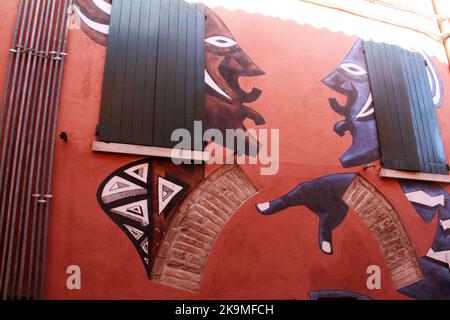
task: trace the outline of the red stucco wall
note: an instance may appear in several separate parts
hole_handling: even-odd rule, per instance
[[[365,171],[360,167],[343,169],[338,159],[351,145],[351,136],[339,137],[332,131],[333,125],[342,118],[330,110],[327,99],[338,95],[320,81],[337,66],[354,44],[357,37],[289,20],[214,7],[215,12],[222,18],[248,56],[264,71],[266,75],[239,80],[243,88],[259,87],[263,95],[250,106],[264,116],[266,123],[262,128],[280,128],[280,170],[275,176],[260,176],[259,166],[245,165],[241,166],[260,191],[241,206],[225,226],[216,240],[208,258],[199,292],[195,293],[150,281],[137,254],[126,237],[104,213],[97,202],[96,193],[101,182],[112,172],[139,157],[96,153],[90,151],[99,115],[104,62],[106,49],[90,40],[81,30],[70,30],[68,56],[64,74],[58,130],[68,132],[69,142],[57,141],[54,174],[54,198],[50,220],[46,283],[46,299],[157,299],[240,298],[307,299],[309,291],[324,289],[341,289],[360,292],[377,299],[408,299],[394,289],[379,244],[351,208],[344,222],[333,233],[333,255],[325,255],[319,249],[317,242],[318,218],[305,207],[291,207],[276,215],[264,216],[255,211],[255,204],[279,197],[301,182],[329,174],[344,172],[357,172],[370,181],[387,197],[399,214],[419,256],[425,255],[433,239],[438,220],[426,225],[416,213],[396,180],[380,180],[372,167]],[[0,12],[4,13],[0,22],[0,89],[4,86],[9,48],[18,5],[16,0],[2,0],[0,4]],[[450,101],[446,96],[444,104],[437,112],[447,157],[450,158]],[[73,264],[79,265],[82,272],[82,290],[68,290],[66,286],[66,267]],[[366,286],[367,266],[376,264],[382,268],[382,290],[369,290]],[[434,58],[445,88],[449,88],[450,76],[447,65]],[[255,127],[252,122],[246,121],[247,127]]]

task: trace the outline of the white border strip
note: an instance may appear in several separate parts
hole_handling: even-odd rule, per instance
[[[177,149],[137,145],[129,144],[113,143],[109,143],[98,141],[93,141],[92,150],[98,152],[105,152],[127,154],[146,156],[152,156],[172,158],[173,150],[177,150]],[[177,154],[177,158],[180,159],[196,160],[205,161],[210,161],[210,154],[207,152],[201,151],[181,150],[181,148]]]

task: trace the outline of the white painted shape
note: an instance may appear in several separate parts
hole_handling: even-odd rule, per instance
[[[409,201],[416,203],[425,205],[430,207],[434,207],[438,205],[444,205],[444,195],[434,196],[434,197],[429,195],[425,192],[423,190],[419,190],[419,191],[410,192],[405,194]]]
[[[358,65],[354,63],[343,63],[339,66],[348,73],[353,75],[358,76],[366,75],[367,73],[367,71],[365,69]],[[351,69],[355,69],[357,71],[355,71]]]
[[[158,177],[158,192],[159,210],[159,214],[161,214],[165,207],[168,205],[175,195],[179,193],[179,192],[184,188],[167,180],[161,177]],[[163,191],[163,185],[174,191],[165,199],[163,199],[164,192]]]
[[[146,254],[148,254],[148,240],[147,238],[142,242],[141,247]]]
[[[144,233],[144,232],[138,229],[128,225],[124,224],[124,225],[128,230],[133,237],[137,240],[139,240],[142,236]]]
[[[95,5],[101,10],[109,15],[111,15],[112,5],[108,3],[103,0],[92,0]]]
[[[325,241],[323,241],[321,245],[322,246],[322,250],[327,253],[331,253],[331,244],[329,242]]]
[[[265,203],[261,203],[257,204],[258,209],[263,212],[268,209],[270,208],[270,203],[268,202],[263,202]]]
[[[143,190],[145,189],[141,187],[118,176],[115,176],[109,180],[106,184],[102,191],[102,197],[103,197],[123,192],[134,190]],[[121,188],[119,187],[119,183],[127,185],[127,187],[123,187]]]
[[[111,209],[111,211],[117,214],[119,214],[133,220],[140,222],[142,226],[145,226],[149,224],[149,217],[147,204],[147,200],[143,200],[125,205]],[[130,212],[129,209],[133,210],[138,206],[140,206],[142,210],[142,216],[133,212]]]
[[[109,25],[105,24],[101,24],[91,20],[83,14],[78,6],[74,5],[73,8],[74,6],[75,11],[77,14],[86,25],[92,29],[103,34],[108,35],[109,33]]]
[[[147,182],[148,170],[148,163],[144,163],[132,167],[124,171],[124,172],[133,177],[142,181],[146,183]],[[143,175],[141,177],[140,175],[135,173],[134,171],[142,169],[142,171]]]
[[[440,251],[435,252],[434,250],[430,248],[427,254],[427,256],[433,259],[446,263],[450,270],[450,250]]]
[[[214,90],[225,97],[230,100],[232,100],[232,98],[221,89],[210,76],[206,69],[205,70],[205,83]]]
[[[450,219],[446,220],[440,220],[440,222],[444,230],[446,230],[450,229]]]
[[[422,55],[425,60],[426,60],[428,65],[427,69],[427,73],[428,81],[430,85],[430,89],[432,87],[432,83],[434,80],[435,86],[435,94],[433,97],[433,101],[436,106],[439,102],[441,98],[441,91],[439,79],[439,75],[435,73],[437,72],[436,71],[433,67],[432,61],[430,61],[425,53],[425,52],[422,51]]]
[[[236,41],[233,40],[227,37],[221,36],[213,36],[206,39],[205,38],[205,42],[206,42],[213,45],[218,47],[225,48],[230,47],[236,45]]]
[[[366,102],[361,110],[356,116],[356,118],[359,118],[367,116],[374,113],[374,109],[373,105],[372,104],[373,100],[371,92]],[[372,108],[369,107],[371,107],[372,105]]]

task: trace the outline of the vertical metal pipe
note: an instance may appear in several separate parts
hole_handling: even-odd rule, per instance
[[[17,93],[17,97],[20,102],[18,110],[17,129],[14,137],[14,131],[11,132],[10,151],[13,152],[12,163],[9,161],[7,169],[12,167],[9,185],[9,190],[7,211],[11,224],[9,232],[4,234],[8,236],[8,244],[5,277],[4,282],[4,292],[3,297],[6,298],[10,295],[9,286],[10,271],[13,252],[13,245],[15,237],[17,212],[13,207],[13,198],[15,190],[18,184],[20,184],[20,177],[17,176],[20,170],[22,163],[22,159],[18,158],[20,145],[23,137],[22,133],[23,127],[27,125],[28,119],[27,98],[30,88],[32,91],[32,83],[34,76],[34,72],[31,68],[32,64],[36,33],[38,28],[39,12],[41,8],[40,0],[35,3],[35,10],[32,16],[33,19],[31,35],[28,47],[26,50],[27,59],[22,91]]]
[[[34,17],[33,18],[33,27],[32,27],[30,43],[28,47],[28,55],[27,64],[25,70],[25,77],[22,92],[18,92],[17,97],[21,94],[17,127],[14,141],[13,135],[11,135],[11,151],[14,150],[14,154],[12,162],[7,164],[9,169],[12,165],[11,176],[9,183],[9,190],[7,212],[9,217],[11,217],[11,227],[8,238],[8,244],[5,276],[4,283],[4,298],[6,299],[9,294],[9,280],[13,251],[12,253],[16,228],[16,210],[13,210],[12,205],[15,186],[20,183],[20,178],[16,177],[16,169],[20,168],[21,164],[21,159],[18,159],[19,146],[21,143],[21,135],[23,126],[27,123],[28,110],[26,108],[27,94],[30,89],[29,84],[34,76],[34,74],[30,75],[31,63],[33,59],[30,55],[34,47],[35,38],[39,14],[38,14],[40,7],[40,0],[37,0]]]
[[[14,257],[8,260],[5,282],[8,286],[11,269],[12,267],[12,278],[10,296],[16,297],[15,287],[17,276],[17,269],[20,241],[22,234],[22,223],[23,213],[22,203],[19,203],[19,189],[24,183],[22,176],[22,170],[27,162],[24,156],[25,143],[31,138],[27,135],[28,123],[32,124],[32,120],[30,120],[30,112],[33,119],[34,111],[29,108],[33,108],[31,103],[33,99],[32,96],[35,92],[35,88],[39,83],[39,76],[36,69],[39,53],[42,49],[41,37],[44,26],[44,19],[46,12],[46,6],[44,0],[35,15],[39,14],[38,21],[37,35],[34,44],[29,45],[34,52],[31,57],[31,72],[28,90],[23,92],[22,102],[25,106],[24,122],[22,129],[18,135],[17,144],[15,152],[19,152],[17,164],[17,174],[15,186],[13,193],[12,205],[13,221],[12,230],[15,230],[16,219],[18,219],[17,234],[17,241],[13,232],[10,240],[10,246],[9,250]]]
[[[27,254],[27,249],[29,230],[30,209],[33,188],[34,184],[34,174],[36,169],[35,162],[39,133],[39,129],[41,121],[41,116],[43,107],[43,103],[45,88],[45,76],[47,73],[48,60],[47,59],[51,43],[51,36],[53,31],[56,2],[54,0],[50,2],[52,6],[51,10],[50,17],[47,23],[48,29],[46,40],[45,53],[44,51],[45,57],[41,56],[40,59],[43,59],[43,75],[39,89],[39,97],[37,101],[36,120],[34,124],[34,128],[30,128],[30,132],[34,131],[33,142],[27,147],[31,149],[31,155],[28,157],[30,165],[30,173],[28,174],[27,189],[23,188],[23,196],[26,196],[24,234],[24,239],[22,243],[18,289],[19,292],[23,293],[23,286],[25,279],[24,280],[26,266],[25,266]],[[36,217],[33,217],[31,227],[31,233],[30,240],[34,239],[34,230]],[[31,258],[28,262],[28,270],[32,269],[32,263],[33,259]],[[30,298],[30,291],[28,287],[26,298]],[[30,244],[30,255],[32,256],[31,251],[33,246]],[[30,270],[27,274],[31,274]]]
[[[16,23],[14,30],[12,43],[12,47],[10,51],[8,67],[4,92],[4,95],[2,104],[2,108],[0,116],[0,142],[3,135],[3,122],[7,104],[8,99],[7,99],[10,87],[11,73],[14,61],[14,57],[18,56],[16,49],[18,45],[17,40],[21,17],[25,14],[23,11],[24,0],[20,0],[18,13]],[[1,233],[1,227],[0,230]]]
[[[9,131],[10,124],[12,124],[10,137],[8,131],[5,134],[5,138],[2,153],[2,158],[0,167],[2,168],[0,170],[2,173],[6,162],[5,172],[3,175],[3,180],[0,180],[0,185],[4,185],[7,186],[9,177],[10,169],[9,165],[11,160],[11,150],[14,136],[13,134],[16,128],[17,113],[18,109],[17,106],[19,102],[19,96],[22,89],[23,79],[23,73],[26,59],[25,57],[21,60],[18,84],[14,93],[10,97],[10,108],[14,108],[12,118],[10,118],[11,112],[8,115],[6,126]],[[5,212],[6,201],[2,201],[0,211],[3,219],[6,214],[6,223],[3,235],[3,247],[0,274],[0,279],[1,277],[4,293],[7,289],[4,285],[3,281],[4,277],[6,257],[7,252],[6,248],[8,241],[8,237],[7,237],[10,226],[11,217],[10,212]],[[31,24],[31,20],[33,16],[34,8],[33,3],[31,3],[31,8],[28,17],[28,22],[24,44],[24,48],[28,47],[30,35]],[[21,55],[25,56],[26,52]],[[16,92],[16,97],[14,98]]]
[[[33,94],[33,100],[30,107],[31,111],[30,123],[27,136],[28,137],[25,155],[24,172],[24,176],[21,191],[17,193],[20,194],[20,201],[22,212],[20,216],[18,231],[19,235],[15,259],[14,259],[13,282],[13,293],[20,297],[22,296],[21,281],[17,282],[17,278],[20,279],[19,274],[23,275],[24,263],[23,265],[25,255],[23,243],[25,243],[25,249],[28,238],[28,213],[25,209],[25,205],[27,185],[27,180],[29,172],[30,160],[31,144],[34,134],[38,134],[33,131],[35,122],[38,96],[40,84],[46,73],[42,74],[42,69],[44,61],[44,54],[46,50],[45,46],[47,38],[46,37],[51,7],[51,1],[47,1],[44,15],[45,19],[42,24],[43,29],[42,36],[40,39],[39,50],[37,61],[37,66],[38,68],[36,78],[35,90]],[[19,255],[20,257],[20,270],[19,267]],[[22,251],[20,248],[22,243]]]
[[[63,43],[63,38],[65,33],[66,21],[66,10],[68,0],[64,0],[64,4],[64,5],[60,10],[59,14],[62,15],[59,27],[59,32],[57,40],[57,45],[54,49],[52,58],[55,62],[54,79],[53,77],[51,88],[51,96],[49,102],[49,109],[48,118],[45,124],[45,137],[43,141],[45,141],[45,148],[43,154],[42,170],[40,188],[42,191],[42,197],[43,201],[38,210],[39,214],[38,233],[37,238],[36,263],[34,278],[34,296],[38,298],[40,291],[39,289],[40,283],[44,280],[39,278],[40,273],[39,273],[43,257],[42,254],[42,245],[44,212],[45,207],[47,207],[49,198],[47,196],[45,190],[45,186],[47,175],[49,174],[48,169],[48,159],[51,135],[50,137],[53,122],[57,117],[54,109],[56,104],[55,97],[56,87],[59,77],[58,72],[61,66],[61,61],[59,55],[62,49]],[[60,5],[63,1],[61,0]]]
[[[11,102],[14,98],[13,97],[17,83],[17,77],[21,54],[20,50],[21,50],[25,27],[25,23],[27,16],[27,11],[29,0],[26,0],[24,8],[23,6],[23,2],[21,3],[22,17],[18,16],[18,23],[19,21],[18,25],[20,32],[19,38],[17,44],[15,42],[15,47],[16,53],[13,76],[12,77],[11,92],[5,90],[5,93],[2,110],[2,122],[1,120],[2,130],[3,130],[4,115],[8,108],[5,130],[3,135],[1,130],[0,132],[0,137],[4,137],[3,141],[2,150],[2,155],[6,154],[5,153],[7,144],[9,128],[11,113],[12,113]],[[5,157],[2,157],[0,164],[0,197],[4,198],[3,202],[6,198],[6,193],[2,190],[3,184],[3,171],[4,167]],[[1,236],[3,232],[4,212],[0,212],[0,246],[2,243],[2,238]],[[0,273],[0,291],[3,287],[3,278]],[[7,98],[9,94],[9,100]]]
[[[57,87],[57,94],[55,102],[54,118],[53,125],[50,136],[51,142],[50,147],[49,166],[47,178],[47,184],[46,195],[49,195],[45,209],[44,222],[44,235],[42,257],[41,279],[42,281],[40,289],[39,296],[42,300],[44,296],[45,283],[46,261],[48,230],[48,221],[50,208],[52,188],[53,167],[56,132],[60,102],[60,97],[62,84],[62,80],[65,61],[65,55],[67,47],[67,41],[69,28],[65,24],[65,33],[63,38],[62,53]],[[64,21],[68,21],[68,11],[72,4],[72,0],[66,2],[66,15]]]
[[[39,252],[40,248],[40,230],[39,226],[42,221],[42,216],[37,217],[38,213],[38,209],[42,204],[41,200],[37,200],[34,205],[33,214],[33,220],[30,253],[30,260],[28,276],[28,284],[27,297],[29,298],[31,292],[36,293],[35,289],[32,291],[32,283],[36,284],[36,281],[32,281],[34,274],[35,276],[40,265],[35,265],[33,270],[34,259],[38,260],[35,256],[34,246],[36,245],[36,252]],[[45,133],[47,118],[47,114],[49,114],[49,97],[51,93],[51,84],[54,78],[53,75],[54,60],[51,58],[45,97],[43,116],[43,126],[40,133],[40,141],[38,154],[38,158],[35,190],[35,195],[42,195],[42,191],[40,183],[40,180],[42,165],[43,150],[45,142]],[[56,46],[58,35],[57,25],[59,27],[61,16],[61,8],[62,0],[60,0],[59,3],[57,13],[57,18],[52,49]],[[39,236],[35,239],[36,230]],[[36,218],[38,218],[38,223],[36,227]]]
[[[38,26],[38,22],[42,15],[41,0],[37,0],[34,16],[31,38],[29,46],[28,57],[25,74],[23,89],[21,93],[18,122],[13,149],[14,151],[11,174],[10,185],[10,190],[8,200],[7,212],[11,215],[11,227],[8,238],[9,242],[6,266],[6,271],[4,283],[7,289],[9,285],[11,265],[13,254],[13,248],[16,232],[17,208],[17,200],[15,205],[13,198],[16,198],[20,181],[21,170],[23,159],[23,151],[20,151],[23,140],[27,137],[22,133],[27,129],[29,108],[29,101],[33,87],[35,72],[34,68],[36,61],[33,52],[35,47],[36,37],[36,33],[39,33],[40,26]],[[5,289],[4,298],[5,298],[12,292]]]

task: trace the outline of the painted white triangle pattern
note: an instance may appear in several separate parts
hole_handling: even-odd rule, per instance
[[[128,191],[137,190],[145,190],[145,189],[118,176],[115,176],[109,180],[105,186],[102,191],[102,197],[108,196],[119,193]]]
[[[119,214],[135,221],[139,221],[143,227],[149,224],[149,216],[148,211],[147,200],[142,200],[136,202],[125,205],[111,209],[112,212]]]
[[[159,214],[161,214],[165,208],[176,195],[184,188],[176,184],[161,177],[158,177],[158,192],[159,210]]]
[[[136,240],[139,240],[141,238],[144,233],[144,232],[138,229],[128,225],[124,224],[125,227]]]
[[[148,240],[146,237],[145,240],[142,242],[141,247],[146,254],[148,254]]]
[[[124,172],[133,177],[142,181],[146,183],[147,182],[148,170],[148,163],[144,163],[132,167],[124,171]]]

